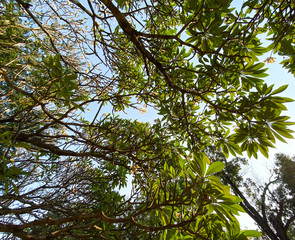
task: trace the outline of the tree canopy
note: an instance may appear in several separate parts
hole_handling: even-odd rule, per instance
[[[205,149],[212,145],[227,157],[245,152],[254,157],[260,152],[268,157],[268,147],[274,147],[276,140],[292,139],[289,117],[282,114],[286,108],[284,104],[293,100],[280,95],[288,86],[274,87],[263,82],[267,75],[264,61],[273,62],[275,53],[284,56],[283,67],[294,74],[294,32],[295,5],[292,0],[249,0],[244,2],[240,9],[234,9],[232,0],[157,0],[90,0],[86,1],[70,0],[44,1],[0,0],[0,41],[0,190],[0,230],[7,239],[208,239],[246,239],[251,236],[259,236],[258,231],[242,231],[235,216],[244,209],[238,204],[243,200],[232,194],[229,187],[214,175],[225,167],[223,162],[212,160]],[[154,122],[142,122],[132,119],[124,112],[133,109],[145,113],[152,109],[158,113]],[[130,181],[128,194],[121,191]],[[268,37],[268,45],[262,41]]]

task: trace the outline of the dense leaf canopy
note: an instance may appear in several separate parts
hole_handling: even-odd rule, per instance
[[[241,240],[260,235],[254,231],[241,231],[235,216],[243,210],[238,203],[242,200],[230,193],[230,188],[222,183],[214,174],[222,170],[225,164],[217,161],[211,164],[205,150],[213,145],[227,156],[247,152],[249,156],[256,156],[259,151],[268,157],[268,147],[274,147],[275,141],[292,137],[287,116],[282,115],[286,103],[293,100],[278,95],[288,86],[275,88],[264,83],[266,68],[260,56],[266,54],[266,62],[272,62],[274,52],[284,56],[283,67],[294,74],[294,28],[295,6],[292,0],[248,0],[238,9],[234,9],[232,0],[157,0],[90,0],[86,1],[70,0],[45,1],[1,0],[0,5],[0,155],[1,159],[0,178],[0,231],[9,239],[237,239]],[[131,109],[149,114],[148,110],[153,108],[157,115],[154,123],[134,121],[123,113]],[[127,195],[120,189],[127,186],[129,178],[130,191]],[[268,47],[261,42],[266,35],[270,41]]]

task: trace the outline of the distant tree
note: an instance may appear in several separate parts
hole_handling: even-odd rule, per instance
[[[226,155],[246,152],[251,156],[257,156],[258,151],[267,156],[269,147],[273,147],[276,139],[292,138],[289,117],[281,115],[286,103],[293,100],[279,95],[286,89],[286,85],[276,89],[264,83],[266,69],[258,57],[265,53],[267,62],[274,61],[273,53],[277,52],[285,57],[283,67],[294,73],[294,2],[286,0],[278,1],[246,0],[241,10],[235,11],[230,0],[190,0],[186,1],[168,0],[91,0],[87,1],[67,0],[46,1],[0,0],[0,192],[0,231],[5,239],[217,239],[242,240],[260,235],[255,231],[242,231],[236,218],[237,213],[244,210],[238,203],[242,200],[230,192],[230,188],[214,175],[222,170],[225,164],[220,161],[214,161],[206,151],[207,147],[214,145]],[[142,123],[123,114],[131,109],[145,113],[152,109],[158,113],[155,123]],[[271,45],[265,48],[261,42],[262,34],[269,34]],[[128,195],[121,189],[126,186],[129,180],[131,186]]]
[[[215,148],[211,148],[210,152],[211,156],[220,161],[226,162],[226,166],[222,172],[218,174],[221,178],[224,184],[228,184],[236,195],[243,199],[243,200],[240,204],[248,214],[256,223],[265,235],[263,239],[282,240],[286,240],[295,239],[294,230],[295,232],[295,202],[294,179],[295,157],[291,158],[284,154],[276,154],[275,165],[270,174],[271,176],[269,180],[262,184],[257,182],[250,178],[246,178],[241,175],[242,166],[247,165],[247,160],[244,158],[237,158],[227,162],[226,159],[222,153],[213,153]]]

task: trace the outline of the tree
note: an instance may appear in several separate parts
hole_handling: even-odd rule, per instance
[[[277,96],[288,86],[282,86],[277,89],[264,83],[265,71],[264,64],[257,57],[264,53],[269,55],[268,60],[272,59],[272,50],[287,57],[283,65],[292,72],[294,68],[293,61],[294,3],[289,1],[246,1],[239,12],[232,9],[230,0],[220,1],[211,0],[189,1],[155,1],[107,0],[80,2],[76,0],[42,1],[1,1],[0,56],[1,92],[0,144],[1,162],[1,213],[0,230],[8,238],[39,239],[246,239],[250,236],[259,236],[256,231],[241,231],[235,215],[243,210],[238,203],[242,200],[231,194],[229,187],[223,184],[214,174],[222,170],[225,165],[221,162],[211,163],[205,149],[213,144],[226,155],[247,151],[250,156],[257,156],[258,150],[267,156],[268,147],[273,147],[276,139],[292,138],[287,117],[281,115],[286,103],[292,99]],[[122,116],[123,112],[133,109],[143,112],[154,108],[160,117],[152,124],[139,122]],[[271,34],[271,45],[264,48],[260,39],[262,33]],[[127,186],[128,178],[132,179],[132,188],[128,196],[119,189]],[[281,19],[285,19],[284,28],[278,28]],[[231,126],[236,126],[236,131],[231,131]]]
[[[243,200],[240,204],[259,227],[268,239],[277,240],[275,239],[286,240],[294,239],[295,221],[295,211],[294,178],[294,171],[295,163],[294,159],[284,154],[276,154],[275,165],[271,172],[269,180],[264,183],[260,183],[248,177],[248,178],[242,176],[241,171],[243,165],[247,165],[248,161],[244,158],[236,158],[228,162],[222,153],[214,152],[214,148],[209,148],[209,153],[213,159],[217,159],[226,163],[226,166],[222,172],[218,174],[221,178],[223,183],[231,186],[231,188],[236,195],[243,199]]]

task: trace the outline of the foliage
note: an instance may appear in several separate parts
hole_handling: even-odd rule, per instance
[[[1,207],[0,231],[8,238],[35,239],[231,239],[241,240],[260,235],[254,231],[241,231],[236,216],[242,209],[238,203],[242,200],[230,193],[230,188],[222,183],[214,174],[221,171],[225,165],[221,162],[212,162],[205,149],[213,144],[226,155],[247,152],[249,156],[256,156],[259,151],[267,156],[268,148],[274,146],[276,139],[283,141],[287,138],[292,138],[288,118],[282,115],[286,103],[293,100],[279,96],[288,86],[276,88],[264,83],[266,68],[257,57],[263,54],[272,54],[272,50],[287,57],[283,65],[293,73],[293,19],[294,3],[286,0],[278,1],[246,1],[240,12],[232,8],[232,1],[201,0],[175,1],[106,0],[81,2],[76,0],[40,1],[13,0],[0,2],[1,19],[0,24],[0,99]],[[160,117],[153,123],[144,123],[121,116],[131,109],[149,113],[149,109],[154,109]],[[262,47],[261,33],[270,34],[270,47]],[[288,17],[288,21],[283,21],[286,27],[276,35],[279,21]],[[129,183],[131,189],[128,195],[121,190]],[[279,16],[273,17],[273,12],[278,12]]]

